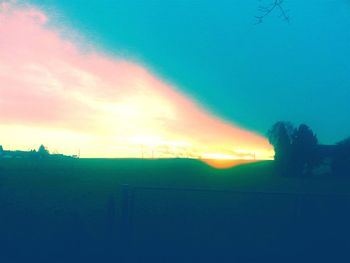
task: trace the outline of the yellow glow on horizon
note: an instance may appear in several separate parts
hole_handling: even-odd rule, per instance
[[[231,168],[238,165],[250,163],[258,161],[267,160],[273,160],[273,151],[262,151],[256,150],[256,151],[240,149],[235,149],[232,154],[212,153],[204,153],[201,158],[203,162],[207,164],[212,167],[219,169],[224,169]]]
[[[204,153],[202,156],[203,159],[208,159],[225,160],[231,160],[248,159],[254,159],[253,157],[249,156],[242,157],[233,155],[217,153]]]
[[[187,141],[183,140],[166,140],[160,136],[134,136],[134,135],[119,137],[117,136],[111,137],[107,134],[105,137],[98,134],[92,134],[61,129],[40,127],[31,127],[15,125],[0,125],[0,137],[4,148],[11,150],[20,150],[37,149],[42,143],[52,152],[57,152],[68,155],[73,155],[81,150],[81,157],[90,158],[186,158],[190,158],[206,160],[212,160],[205,163],[217,167],[218,160],[225,161],[221,163],[231,163],[227,161],[237,161],[232,163],[239,161],[270,160],[273,159],[273,150],[258,150],[254,151],[250,150],[237,150],[226,153],[229,151],[220,152],[216,151],[214,146],[205,146]],[[6,142],[12,142],[7,145]]]
[[[248,160],[230,159],[203,159],[202,161],[208,165],[214,168],[219,169],[227,169],[232,168],[239,165],[251,163],[259,161],[257,160]]]

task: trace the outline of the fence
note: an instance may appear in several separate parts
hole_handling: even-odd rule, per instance
[[[146,208],[141,207],[146,202],[141,198],[146,191],[153,200],[158,199],[165,203],[164,193],[172,193],[173,202],[177,203],[176,208],[170,207],[168,211],[177,208],[180,215],[175,219],[186,217],[191,218],[187,214],[198,214],[198,210],[187,209],[185,214],[181,214],[179,207],[184,204],[174,199],[176,195],[187,201],[198,195],[205,196],[205,202],[198,205],[205,208],[209,199],[216,199],[221,202],[227,198],[229,203],[235,199],[239,199],[235,204],[239,203],[240,207],[236,205],[235,209],[239,208],[237,212],[220,211],[214,210],[205,213],[204,217],[211,217],[211,221],[204,218],[202,224],[198,231],[203,231],[205,224],[212,226],[216,218],[220,225],[214,227],[221,234],[228,229],[229,224],[235,225],[237,223],[239,230],[229,232],[223,240],[230,242],[234,239],[242,239],[238,243],[258,242],[271,242],[271,247],[258,245],[254,248],[261,246],[261,251],[276,247],[282,238],[288,237],[288,246],[292,246],[292,243],[298,242],[301,250],[310,243],[329,238],[341,239],[336,241],[343,242],[350,233],[348,226],[350,219],[350,194],[297,193],[290,193],[255,191],[248,192],[244,191],[197,188],[146,187],[123,185],[122,190],[122,234],[125,251],[136,248],[134,247],[141,244],[134,240],[143,238],[145,244],[159,238],[159,232],[155,239],[151,237],[147,238],[138,236],[140,228],[136,229],[138,224],[143,224],[143,229],[146,225],[142,221],[151,222],[150,231],[142,234],[154,234],[154,228],[174,228],[172,232],[167,230],[167,238],[172,239],[171,235],[175,235],[179,232],[191,231],[196,222],[184,229],[182,224],[176,225],[172,219],[169,225],[161,220],[164,214],[156,212],[148,219],[144,217],[145,213],[153,213],[152,209],[159,204],[158,202],[148,203]],[[246,210],[241,210],[242,206],[249,204],[253,213],[248,214]],[[144,216],[139,220],[138,211],[142,208]],[[231,209],[228,205],[224,205],[219,209],[226,210]],[[224,243],[218,237],[215,243]],[[248,235],[247,242],[242,236]],[[198,241],[199,235],[192,239]],[[201,216],[195,215],[195,221]],[[214,207],[215,202],[208,205]],[[185,193],[192,193],[187,197]],[[163,204],[163,208],[170,204]],[[211,215],[213,211],[218,214]],[[240,213],[245,214],[241,217]],[[233,233],[237,236],[232,237]],[[215,233],[214,229],[211,234]],[[164,218],[169,219],[170,216]]]

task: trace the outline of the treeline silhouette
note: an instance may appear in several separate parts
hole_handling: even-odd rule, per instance
[[[73,156],[67,156],[62,154],[56,153],[50,153],[48,149],[43,145],[39,145],[41,146],[37,150],[33,149],[28,151],[24,151],[16,150],[13,151],[9,150],[5,150],[0,144],[0,159],[50,159],[57,158],[55,159],[62,158],[75,158],[79,157],[75,155]]]
[[[316,134],[312,130],[311,128],[304,124],[294,127],[293,123],[282,121],[278,121],[270,128],[267,135],[270,142],[274,147],[275,153],[275,168],[278,174],[289,176],[309,176],[319,174],[326,174],[336,176],[350,176],[350,136],[334,145],[325,145],[319,144]]]

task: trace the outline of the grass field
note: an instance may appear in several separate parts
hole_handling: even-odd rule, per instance
[[[65,160],[0,160],[0,245],[2,262],[117,262],[121,260],[139,262],[226,262],[263,262],[268,259],[283,262],[293,262],[301,257],[309,262],[322,259],[339,262],[349,248],[350,199],[342,194],[350,194],[350,180],[346,178],[315,177],[305,178],[293,178],[275,175],[270,161],[249,164],[223,170],[212,168],[198,160],[180,159],[146,160],[134,159],[69,159]],[[132,211],[131,232],[125,237],[121,228],[122,208],[121,187],[124,183],[136,187],[200,188],[236,191],[245,193],[180,191],[168,189],[135,189]]]

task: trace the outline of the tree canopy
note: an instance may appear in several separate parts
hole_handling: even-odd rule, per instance
[[[47,148],[43,145],[40,145],[39,150],[38,148],[38,153],[43,156],[45,156],[49,154],[49,152]]]
[[[268,138],[270,142],[274,147],[275,153],[275,161],[278,171],[284,174],[297,175],[309,174],[314,167],[320,163],[320,159],[317,148],[318,144],[317,136],[313,132],[307,125],[303,124],[296,128],[289,122],[278,121],[274,124],[268,132]]]

